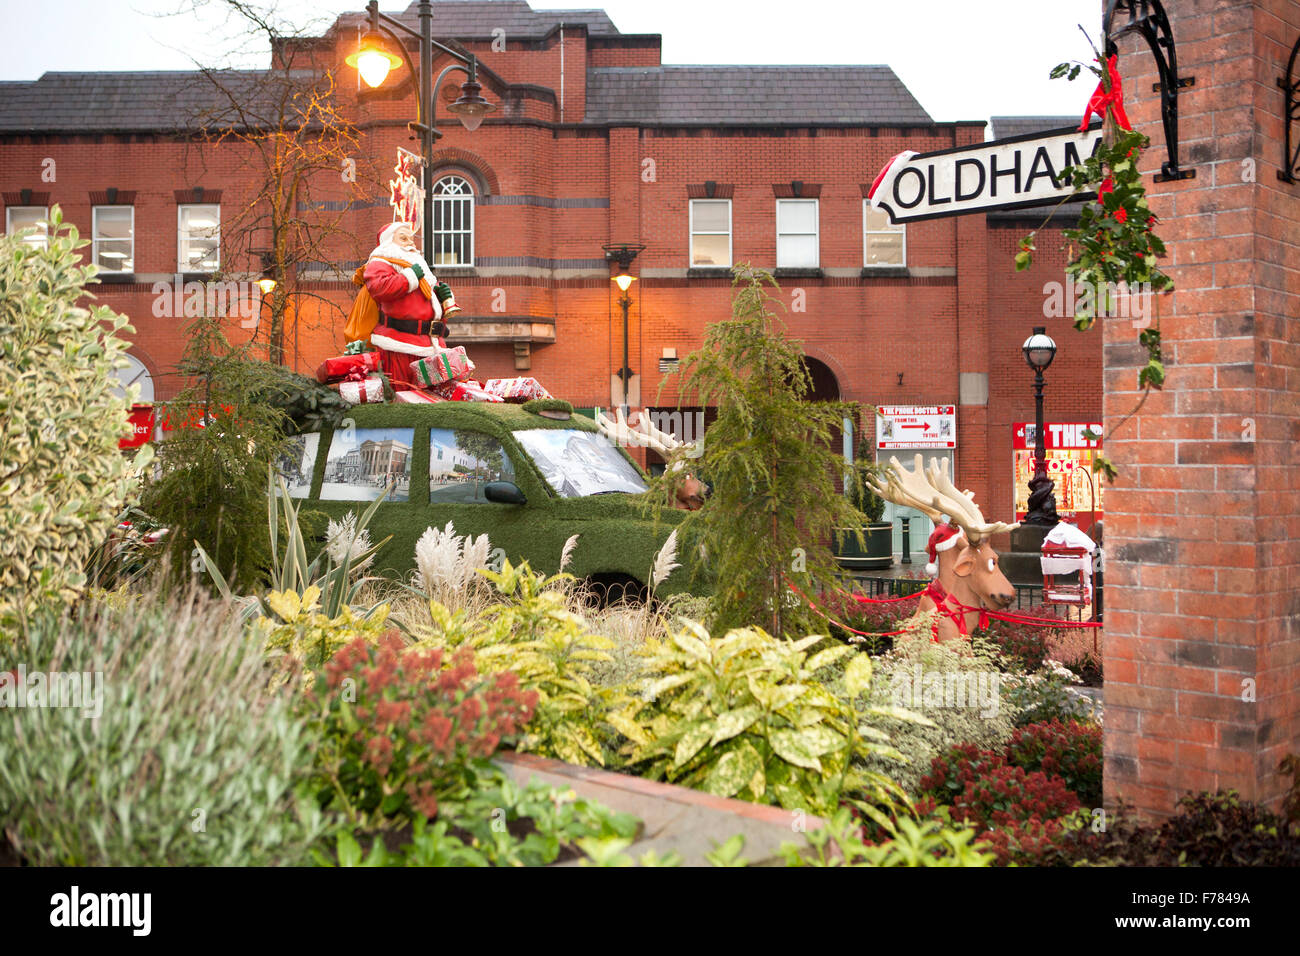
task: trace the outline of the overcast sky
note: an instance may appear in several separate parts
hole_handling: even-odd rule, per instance
[[[1080,115],[1094,84],[1082,78],[1073,83],[1046,78],[1052,66],[1066,59],[1088,59],[1092,54],[1077,25],[1083,24],[1095,39],[1099,35],[1102,0],[917,0],[906,2],[872,0],[654,0],[531,0],[534,9],[604,8],[621,32],[662,34],[665,64],[889,64],[936,121],[983,120],[992,115]],[[191,56],[211,65],[265,66],[269,55],[263,50],[237,61],[230,59],[237,48],[223,16],[190,9],[197,0],[48,0],[11,9],[5,23],[6,56],[0,60],[0,80],[34,80],[46,71],[167,70],[192,68]],[[273,4],[289,23],[328,25],[338,13],[363,10],[365,0],[279,0]],[[383,12],[398,12],[406,7],[402,0],[380,0]],[[214,9],[222,0],[198,0]],[[161,16],[182,8],[185,14]]]

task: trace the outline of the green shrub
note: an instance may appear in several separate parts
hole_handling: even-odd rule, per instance
[[[955,828],[935,819],[916,821],[906,818],[899,819],[894,838],[877,845],[866,844],[850,813],[842,808],[832,816],[826,827],[806,833],[807,847],[784,843],[781,849],[788,866],[801,867],[867,866],[890,867],[900,866],[919,867],[988,867],[994,855],[984,851],[973,844],[976,832],[968,828]]]
[[[74,707],[0,707],[0,821],[11,844],[32,865],[297,865],[308,861],[312,846],[325,830],[325,820],[310,798],[298,799],[312,766],[311,739],[284,695],[268,691],[261,655],[224,608],[194,597],[166,600],[151,594],[127,602],[121,611],[90,604],[65,614],[45,613],[34,618],[25,638],[4,656],[0,671],[24,666],[26,673],[102,674],[101,713],[93,720]]]
[[[820,813],[830,813],[850,793],[872,804],[891,805],[904,795],[886,775],[857,765],[870,758],[896,756],[885,733],[861,723],[868,713],[902,715],[896,711],[857,704],[871,682],[871,658],[817,635],[791,642],[774,638],[759,628],[737,629],[715,639],[700,625],[684,620],[682,628],[669,639],[647,642],[647,678],[636,701],[624,712],[606,718],[628,737],[627,767],[653,779],[664,779],[716,794]],[[839,696],[820,684],[817,674],[851,656],[838,681],[844,692]],[[823,642],[832,646],[809,654]]]
[[[15,629],[14,618],[50,598],[72,600],[85,586],[87,561],[115,525],[135,486],[134,468],[146,465],[153,452],[147,447],[137,455],[134,467],[117,446],[127,430],[127,413],[134,395],[117,398],[115,370],[125,365],[127,319],[107,307],[79,308],[76,303],[95,274],[95,267],[81,264],[77,250],[87,245],[75,228],[63,225],[58,205],[51,213],[49,246],[35,246],[16,236],[0,236],[0,493],[5,505],[0,511],[0,638]]]
[[[985,646],[977,643],[975,654],[931,641],[926,628],[919,638],[898,637],[894,652],[876,659],[877,676],[872,685],[872,702],[878,705],[899,704],[925,717],[929,723],[901,720],[880,714],[869,717],[870,724],[888,734],[891,745],[904,756],[906,763],[888,762],[876,756],[867,760],[866,767],[889,774],[910,794],[917,795],[921,778],[929,771],[932,759],[958,744],[969,743],[979,748],[1001,752],[1014,731],[1015,711],[1001,694],[1002,677],[993,685],[996,669]],[[927,705],[924,695],[926,675],[940,675],[945,681],[949,675],[962,675],[968,686],[982,686],[998,692],[993,713],[977,700],[974,706],[947,706],[947,702]],[[916,683],[921,683],[922,699],[915,700]]]
[[[463,611],[453,614],[435,600],[429,603],[434,629],[415,628],[421,647],[473,648],[476,665],[485,672],[511,671],[523,687],[537,696],[534,714],[518,740],[516,750],[553,757],[578,765],[606,765],[612,758],[618,735],[606,727],[608,711],[626,706],[626,694],[598,683],[598,667],[611,663],[612,640],[589,632],[585,620],[570,609],[570,597],[563,586],[569,575],[546,578],[531,571],[527,563],[514,567],[507,561],[500,572],[482,570],[481,577],[496,587],[495,601],[488,605],[477,620],[471,621]]]

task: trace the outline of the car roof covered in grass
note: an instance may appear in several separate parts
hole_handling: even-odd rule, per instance
[[[360,428],[377,428],[423,426],[435,428],[473,428],[500,436],[513,431],[538,428],[571,429],[593,432],[599,430],[594,421],[576,413],[565,419],[548,418],[538,413],[537,409],[548,406],[554,407],[568,404],[542,400],[537,403],[525,404],[447,401],[429,404],[416,403],[370,404],[354,406],[346,414]]]

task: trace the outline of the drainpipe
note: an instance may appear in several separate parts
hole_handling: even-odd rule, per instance
[[[560,98],[559,102],[560,114],[560,122],[564,123],[565,63],[564,36],[564,25],[562,21],[560,24],[560,42],[561,46],[560,57]]]

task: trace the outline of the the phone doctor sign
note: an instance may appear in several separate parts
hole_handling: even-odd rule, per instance
[[[895,224],[985,211],[1029,207],[1067,198],[1082,200],[1095,197],[1093,192],[1072,195],[1072,187],[1062,182],[1059,174],[1069,166],[1078,165],[1098,148],[1103,133],[1099,122],[1084,132],[1070,128],[1018,136],[923,154],[907,151],[894,156],[883,168],[868,192],[872,207],[884,210]]]

